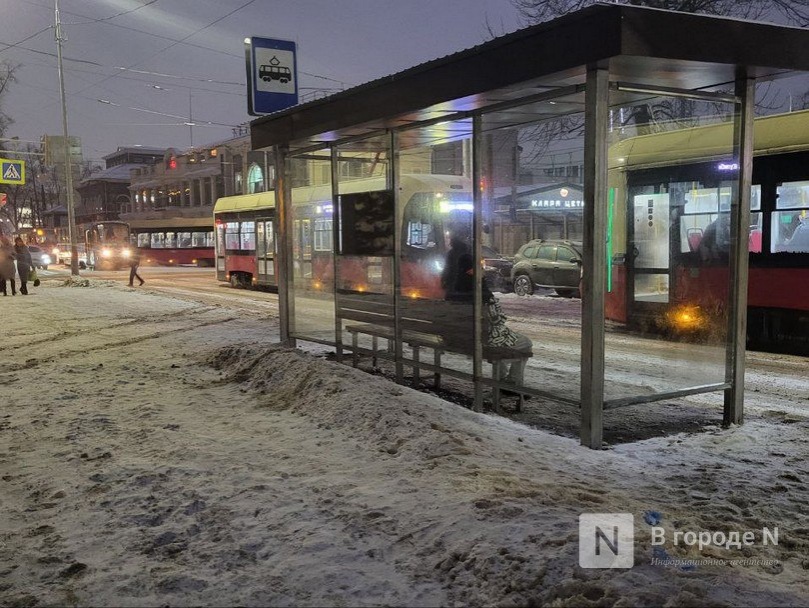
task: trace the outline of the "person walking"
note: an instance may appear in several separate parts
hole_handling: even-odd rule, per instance
[[[30,272],[33,265],[31,254],[29,249],[21,237],[15,238],[14,250],[17,262],[17,270],[20,280],[20,293],[23,295],[28,295],[27,285]]]
[[[132,287],[136,277],[139,281],[139,286],[142,286],[145,282],[140,276],[137,271],[139,267],[140,261],[140,253],[137,248],[133,248],[132,253],[130,259],[130,267],[129,286]]]
[[[0,237],[0,291],[5,297],[7,294],[7,281],[10,281],[11,287],[12,295],[16,295],[15,271],[15,254],[14,249],[10,241],[6,236]]]

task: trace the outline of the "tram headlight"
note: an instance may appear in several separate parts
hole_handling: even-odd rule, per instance
[[[112,252],[110,249],[106,248],[103,248],[101,252],[101,256],[105,258],[110,258],[112,254]]]
[[[667,314],[667,320],[672,328],[682,332],[687,332],[699,330],[705,326],[707,322],[706,316],[700,307],[696,305],[683,304],[670,309]]]

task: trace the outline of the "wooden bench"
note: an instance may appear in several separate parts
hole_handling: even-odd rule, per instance
[[[475,351],[472,336],[472,306],[467,303],[436,301],[402,301],[400,313],[400,327],[402,342],[412,348],[413,387],[420,386],[421,351],[426,348],[433,349],[433,384],[438,389],[441,384],[441,358],[444,353],[453,353],[471,357]],[[352,364],[357,367],[360,353],[364,351],[359,345],[359,335],[371,336],[372,346],[369,353],[372,359],[372,365],[376,367],[380,354],[379,339],[387,340],[387,352],[391,352],[395,337],[393,303],[391,297],[372,294],[343,294],[337,293],[337,309],[338,323],[342,325],[342,321],[356,321],[341,328],[351,334]],[[501,390],[498,383],[503,380],[506,361],[528,359],[533,354],[504,347],[483,347],[483,357],[492,367],[492,379],[495,383],[492,400],[496,411],[500,409]],[[521,410],[525,395],[516,391],[518,395],[517,411]]]

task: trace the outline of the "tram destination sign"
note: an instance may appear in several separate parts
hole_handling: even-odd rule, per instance
[[[255,116],[269,114],[298,104],[298,84],[297,77],[296,44],[292,41],[255,37],[245,38],[245,54],[247,71],[248,101],[248,114]]]

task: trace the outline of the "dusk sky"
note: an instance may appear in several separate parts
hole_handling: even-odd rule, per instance
[[[255,36],[293,40],[297,43],[300,94],[304,101],[318,90],[340,90],[394,73],[420,63],[482,43],[489,38],[487,23],[498,35],[520,28],[516,11],[507,0],[60,0],[61,19],[67,38],[63,48],[70,134],[82,138],[85,158],[100,159],[122,145],[187,148],[191,143],[188,115],[198,124],[193,129],[193,144],[197,146],[231,137],[233,127],[247,121],[243,38]],[[5,136],[38,142],[42,134],[62,134],[56,54],[53,0],[0,0],[0,59],[19,65],[17,80],[3,99],[3,110],[15,120]],[[209,121],[220,125],[202,125]]]

